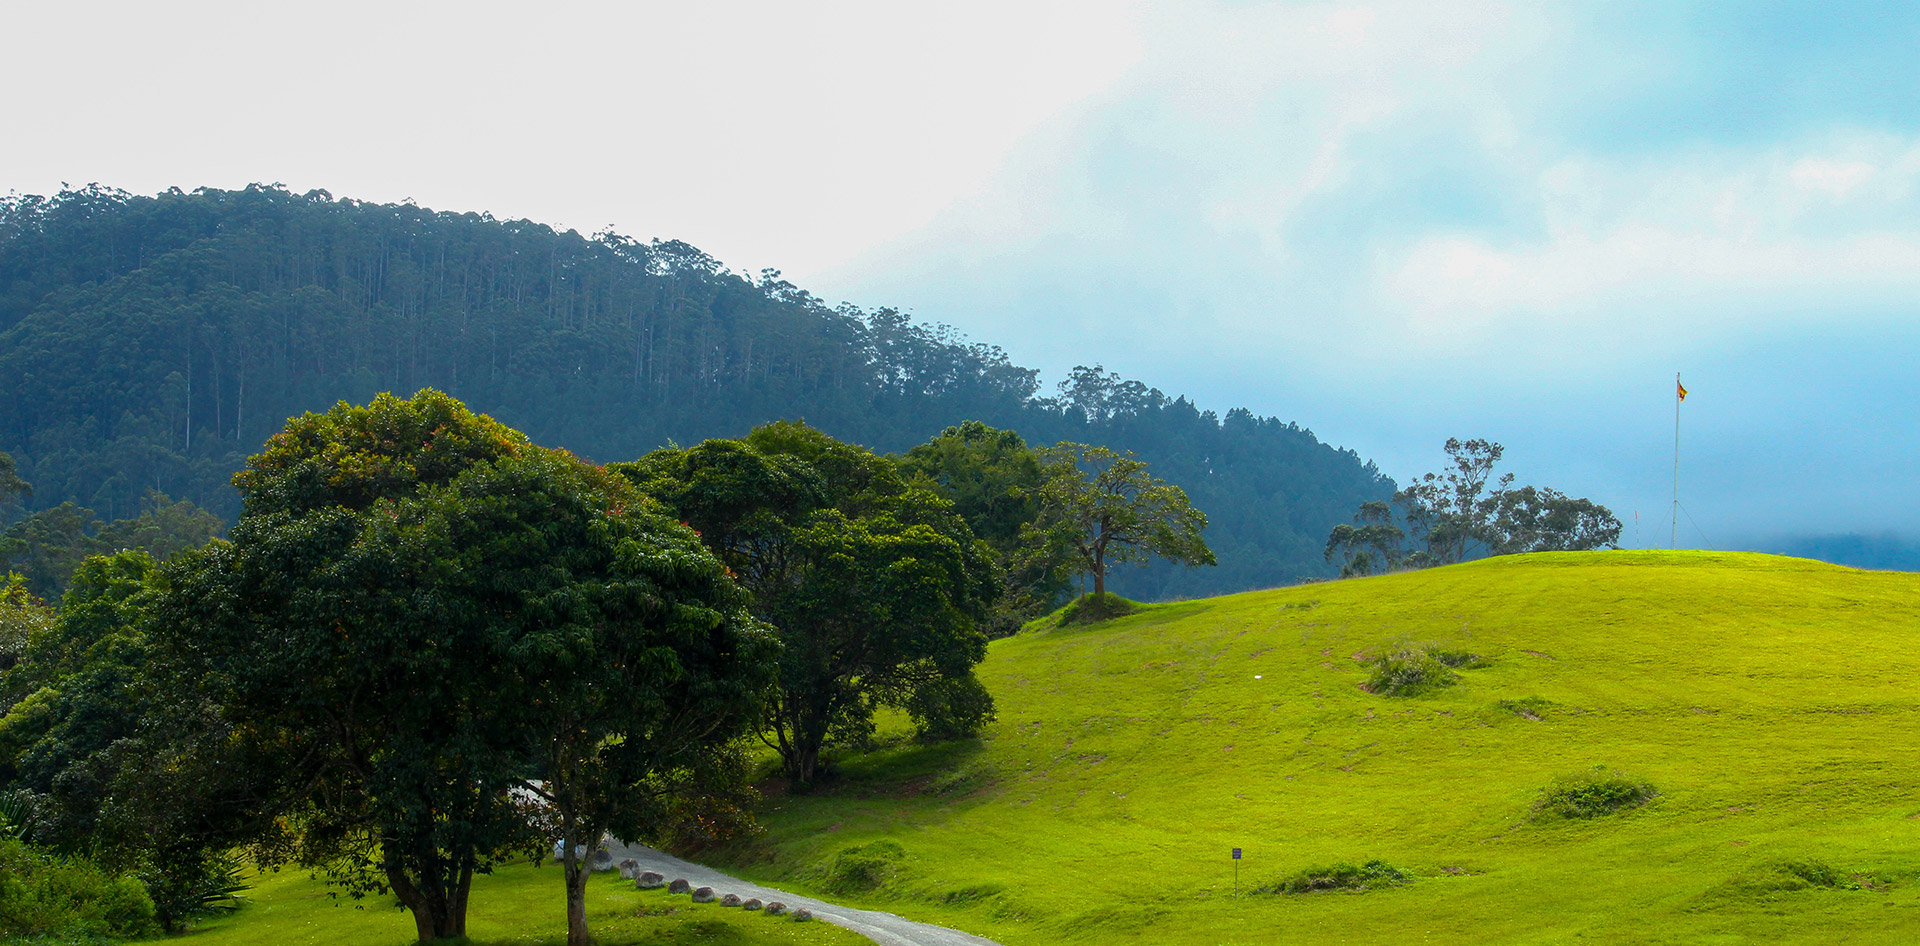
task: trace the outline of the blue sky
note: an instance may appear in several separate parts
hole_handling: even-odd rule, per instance
[[[1214,405],[1241,404],[1299,421],[1400,476],[1435,466],[1446,436],[1487,436],[1504,442],[1515,473],[1611,504],[1648,545],[1668,541],[1673,457],[1673,373],[1687,377],[1681,448],[1682,543],[1741,546],[1784,532],[1912,530],[1920,521],[1914,483],[1920,279],[1920,71],[1920,7],[1826,4],[1352,4],[1196,6],[1147,12],[1147,50],[1134,69],[1013,155],[994,189],[950,209],[934,224],[827,275],[842,295],[903,301],[1048,366],[1091,360]]]
[[[1519,478],[1592,497],[1622,514],[1631,544],[1665,544],[1672,478],[1674,372],[1687,377],[1681,462],[1684,544],[1742,548],[1786,532],[1920,532],[1915,483],[1920,297],[1920,7],[1908,4],[1421,2],[1231,3],[1011,2],[935,5],[833,3],[333,3],[322,10],[229,3],[37,5],[0,18],[20,38],[0,65],[12,132],[0,156],[0,189],[34,193],[94,180],[137,191],[263,182],[693,242],[743,271],[774,267],[828,299],[902,307],[1002,347],[1055,380],[1076,364],[1099,363],[1215,409],[1244,406],[1299,422],[1402,478],[1437,466],[1447,436],[1500,439]]]

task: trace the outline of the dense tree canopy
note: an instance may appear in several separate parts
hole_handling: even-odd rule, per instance
[[[182,563],[159,607],[158,639],[198,668],[226,719],[277,761],[299,828],[293,854],[365,887],[389,889],[413,912],[421,940],[463,935],[470,878],[500,853],[534,840],[507,789],[535,782],[572,830],[634,826],[648,814],[636,796],[593,800],[592,792],[632,789],[729,739],[753,718],[775,649],[695,535],[661,513],[622,480],[565,454],[534,446],[522,435],[434,391],[408,399],[389,397],[293,419],[238,478],[247,508],[231,537]],[[578,872],[567,871],[573,934],[584,937]]]
[[[948,429],[897,458],[901,469],[909,478],[950,502],[976,535],[992,548],[1003,585],[989,625],[990,636],[1001,637],[1017,632],[1025,621],[1058,604],[1068,590],[1070,548],[1063,542],[1036,541],[1028,528],[1040,515],[1040,492],[1046,478],[1041,452],[1030,447],[1016,431],[995,429],[979,421],[969,421]]]
[[[1080,368],[1045,397],[1032,370],[1011,364],[1002,352],[890,310],[831,307],[770,271],[749,279],[685,244],[558,231],[538,224],[257,187],[138,197],[95,186],[48,197],[0,198],[0,443],[36,488],[30,508],[1,516],[73,502],[109,522],[134,517],[149,489],[190,501],[230,521],[241,507],[227,480],[288,415],[431,384],[547,442],[599,461],[628,459],[669,442],[733,436],[774,419],[803,417],[834,436],[883,451],[902,451],[968,418],[1020,432],[1032,443],[1077,440],[1134,452],[1213,515],[1218,569],[1153,568],[1119,577],[1118,589],[1139,598],[1211,594],[1327,574],[1320,539],[1362,501],[1388,498],[1394,486],[1352,453],[1329,448],[1299,426],[1234,410],[1220,416],[1094,366]]]
[[[831,738],[859,743],[871,731],[874,708],[891,704],[915,712],[924,728],[968,731],[992,711],[971,670],[985,657],[984,617],[998,587],[990,554],[948,502],[909,484],[892,461],[798,423],[777,423],[757,428],[741,441],[709,440],[693,447],[656,450],[636,462],[615,467],[672,508],[698,531],[750,592],[756,615],[774,627],[783,645],[777,686],[763,727],[796,783],[814,782],[823,748]]]

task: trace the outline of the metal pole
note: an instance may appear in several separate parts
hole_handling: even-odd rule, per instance
[[[1673,549],[1677,550],[1678,481],[1678,460],[1680,425],[1680,411],[1681,399],[1679,395],[1681,388],[1680,375],[1676,372],[1675,405],[1675,425],[1672,516],[1670,544]]]

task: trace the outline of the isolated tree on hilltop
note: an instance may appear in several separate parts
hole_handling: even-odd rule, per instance
[[[1092,576],[1095,596],[1104,596],[1106,576],[1111,565],[1132,562],[1143,564],[1156,557],[1190,566],[1215,565],[1215,556],[1200,535],[1207,525],[1206,516],[1191,505],[1184,490],[1150,476],[1145,462],[1102,446],[1063,442],[1046,451],[1043,466],[1045,480],[1036,493],[1040,506],[1038,521],[1026,531],[1028,545],[1041,549],[1057,543],[1073,550],[1075,571]]]
[[[1503,445],[1484,439],[1462,441],[1452,437],[1444,445],[1451,467],[1442,473],[1427,473],[1393,495],[1394,510],[1379,502],[1365,503],[1355,516],[1355,525],[1338,524],[1329,536],[1325,554],[1329,563],[1340,557],[1343,577],[1456,563],[1480,556],[1545,551],[1577,551],[1616,547],[1622,524],[1606,507],[1544,487],[1514,487],[1511,473],[1494,478],[1493,469],[1504,453]]]

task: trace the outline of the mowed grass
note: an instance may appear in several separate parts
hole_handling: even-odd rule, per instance
[[[761,815],[767,833],[729,853],[730,866],[753,877],[988,935],[1011,946],[1063,943],[1912,943],[1920,940],[1920,575],[1858,571],[1804,560],[1746,554],[1616,552],[1538,555],[1175,604],[1091,627],[1035,629],[995,644],[981,670],[1001,717],[977,742],[921,748],[906,740],[842,764],[843,781],[817,796],[770,796]],[[1487,658],[1452,686],[1414,698],[1367,693],[1368,657],[1397,642],[1427,642]],[[1546,786],[1599,765],[1651,782],[1660,794],[1647,806],[1587,820],[1535,819],[1533,806]],[[1405,887],[1296,895],[1248,893],[1305,869],[1373,859],[1412,874]],[[904,853],[856,874],[833,870],[841,851],[886,838]],[[1230,848],[1244,848],[1236,894]]]
[[[301,871],[282,871],[257,877],[247,905],[234,915],[207,922],[193,932],[166,940],[197,946],[402,946],[417,942],[413,920],[391,897],[369,897],[361,901],[329,896],[328,887]],[[600,946],[693,946],[853,946],[872,942],[845,930],[817,921],[804,923],[712,904],[692,904],[686,895],[670,896],[663,890],[639,891],[616,874],[593,876],[588,887],[589,924]],[[520,863],[474,879],[467,932],[475,946],[556,946],[566,941],[564,892],[558,868]]]

